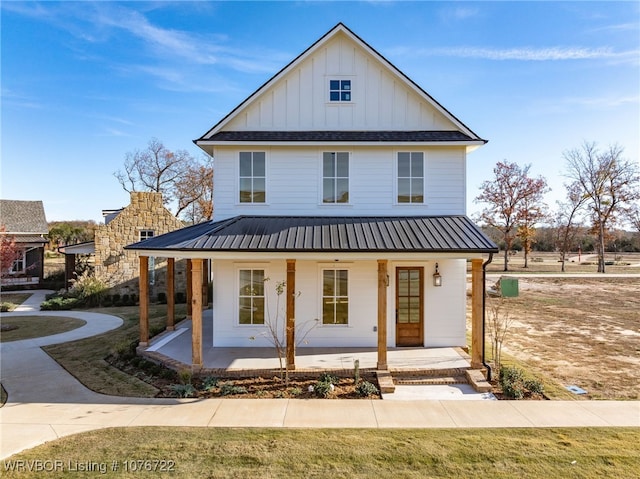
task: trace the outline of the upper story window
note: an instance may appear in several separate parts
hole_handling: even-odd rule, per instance
[[[351,80],[329,80],[329,98],[331,102],[351,102]]]
[[[323,203],[349,203],[349,152],[323,152]]]
[[[399,152],[397,166],[397,203],[416,203],[420,204],[424,203],[424,156],[423,152]]]
[[[239,201],[242,203],[266,203],[266,167],[265,152],[240,152],[239,160]]]
[[[141,241],[154,237],[154,230],[140,230],[139,233],[139,241]]]

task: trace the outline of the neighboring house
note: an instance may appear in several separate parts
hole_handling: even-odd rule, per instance
[[[213,341],[204,348],[271,346],[264,336],[265,323],[281,313],[286,322],[288,368],[295,368],[295,330],[318,320],[304,342],[313,347],[378,347],[378,368],[386,369],[387,347],[466,347],[466,288],[467,260],[472,262],[474,368],[483,366],[479,345],[482,338],[483,254],[497,252],[497,247],[466,216],[466,155],[486,142],[343,24],[338,24],[194,142],[215,159],[214,220],[126,247],[140,254],[142,263],[155,256],[191,259],[194,292],[200,290],[201,264],[212,261],[213,291]],[[197,367],[202,365],[201,307],[194,293],[192,363]],[[141,313],[141,346],[147,345],[146,313]],[[278,298],[275,285],[286,280],[286,294]],[[279,298],[283,311],[274,310]]]
[[[128,206],[118,210],[103,210],[105,224],[96,227],[94,242],[66,246],[60,249],[66,256],[66,274],[68,284],[75,275],[75,255],[95,254],[95,276],[107,284],[113,293],[122,294],[138,294],[139,262],[136,253],[123,250],[126,245],[170,232],[182,228],[184,224],[163,206],[162,194],[153,192],[130,192],[131,201]],[[166,260],[162,258],[155,258],[148,265],[150,282],[152,286],[152,294],[157,291],[165,293],[166,287]],[[184,273],[184,265],[177,265],[175,273],[181,281],[179,288],[184,292],[186,280]]]
[[[45,237],[48,233],[48,226],[42,201],[0,200],[0,225],[4,226],[4,230],[0,234],[14,239],[16,246],[22,253],[13,263],[8,273],[2,277],[1,286],[13,286],[38,287],[44,278],[44,248],[48,241]]]

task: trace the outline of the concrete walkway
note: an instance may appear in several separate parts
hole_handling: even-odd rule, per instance
[[[0,459],[67,435],[108,427],[153,426],[319,428],[458,428],[569,427],[640,426],[640,401],[488,401],[420,400],[393,401],[379,400],[211,399],[167,399],[125,398],[98,394],[88,390],[42,350],[41,346],[69,341],[102,333],[121,326],[123,320],[109,315],[85,312],[28,312],[3,315],[37,314],[66,316],[86,320],[86,325],[70,332],[34,339],[0,344],[1,380],[8,393],[8,401],[0,410]]]

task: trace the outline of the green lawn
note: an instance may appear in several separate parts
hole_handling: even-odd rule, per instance
[[[128,347],[131,343],[137,341],[139,337],[139,307],[129,307],[95,308],[90,311],[114,315],[123,318],[124,324],[119,328],[94,337],[66,343],[48,346],[43,349],[88,388],[100,393],[111,395],[143,397],[153,397],[158,393],[157,389],[137,378],[124,373],[108,364],[105,359],[109,354]],[[164,330],[166,323],[166,305],[151,304],[149,312],[150,329],[152,333]],[[186,304],[176,305],[176,318],[183,318],[186,313]]]
[[[6,342],[48,336],[72,330],[83,326],[86,322],[79,319],[54,316],[26,316],[6,317],[2,317],[2,334],[0,338],[0,342]]]
[[[9,467],[19,464],[60,464],[60,471],[54,477],[115,477],[262,478],[457,478],[474,477],[497,478],[636,478],[640,467],[640,429],[610,428],[548,429],[479,429],[467,430],[433,429],[424,430],[278,429],[154,428],[152,427],[98,430],[61,439],[14,456],[0,466],[4,478],[41,477],[43,472],[8,472]],[[93,463],[94,471],[82,472],[78,468]],[[107,470],[96,473],[101,466]]]

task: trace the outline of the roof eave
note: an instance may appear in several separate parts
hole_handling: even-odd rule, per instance
[[[204,149],[207,147],[242,145],[253,146],[320,146],[343,145],[372,146],[377,146],[384,145],[393,146],[397,145],[404,146],[464,146],[477,148],[487,143],[487,140],[479,139],[481,140],[455,141],[347,141],[278,141],[274,140],[268,141],[235,141],[213,140],[196,140],[196,145]]]

